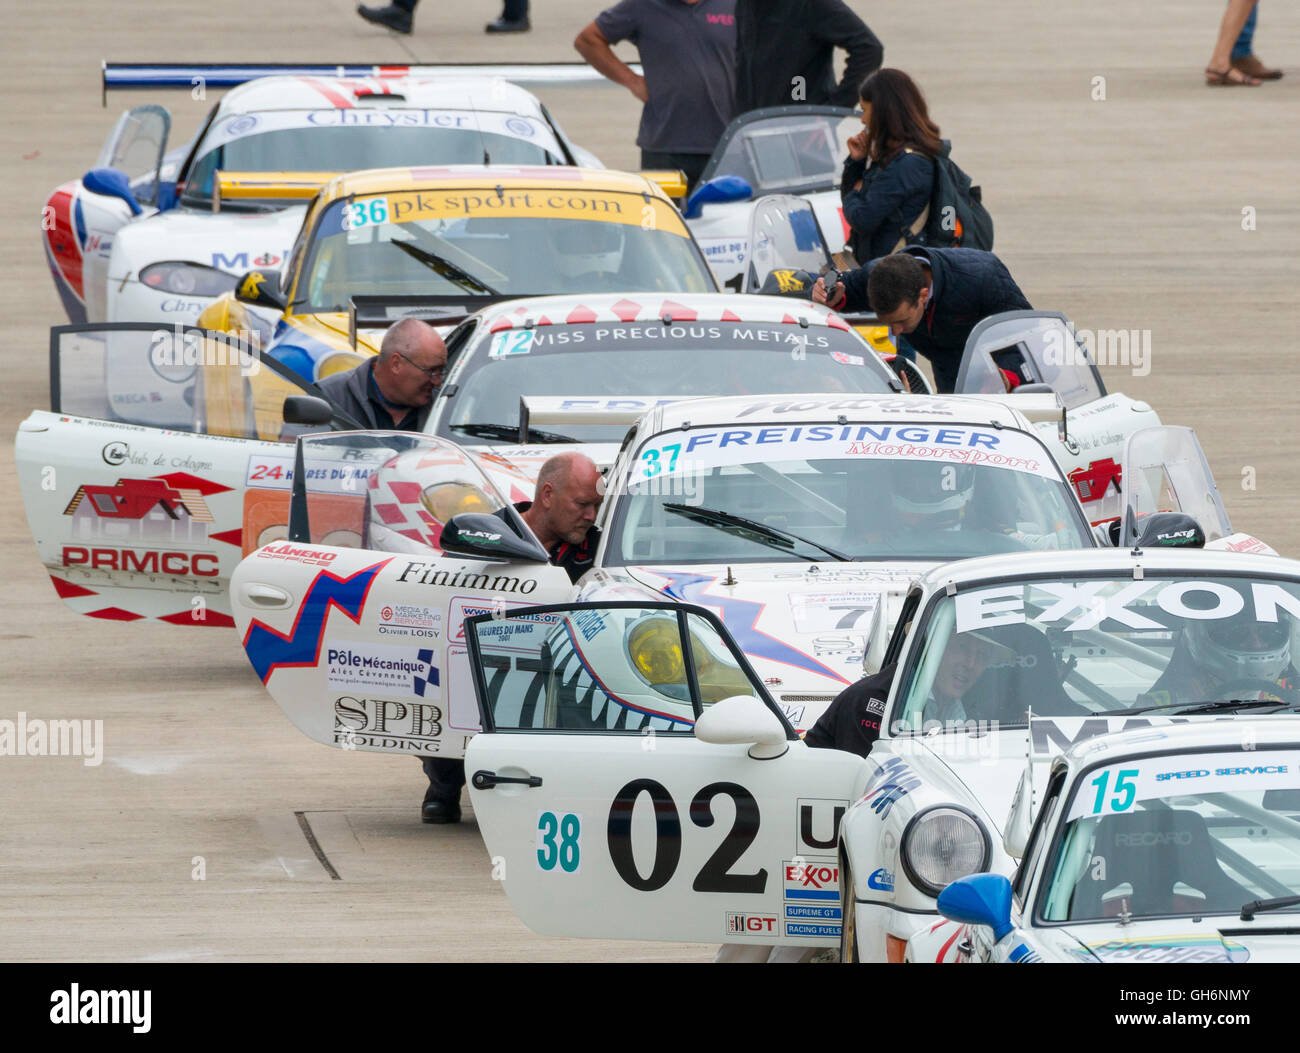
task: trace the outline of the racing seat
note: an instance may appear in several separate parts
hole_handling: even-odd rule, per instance
[[[1000,626],[985,631],[985,635],[1015,652],[1015,658],[1004,664],[993,665],[985,670],[963,697],[963,706],[969,719],[1012,724],[1025,724],[1027,706],[1036,714],[1044,716],[1087,715],[1087,709],[1069,698],[1062,685],[1062,672],[1046,635],[1034,627],[1026,624]]]
[[[1204,817],[1191,810],[1163,808],[1103,816],[1098,824],[1091,865],[1087,867],[1072,896],[1068,920],[1094,919],[1119,915],[1126,900],[1128,912],[1139,916],[1197,912],[1236,911],[1255,895],[1228,877],[1219,865]]]

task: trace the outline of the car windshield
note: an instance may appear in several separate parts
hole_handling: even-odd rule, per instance
[[[388,110],[358,108],[347,110],[298,111],[232,115],[213,127],[203,141],[204,153],[194,163],[185,186],[185,203],[197,206],[211,203],[214,173],[219,170],[235,172],[341,172],[364,168],[495,163],[517,165],[565,164],[562,149],[545,123],[523,116],[420,109]]]
[[[733,128],[706,176],[711,178],[729,175],[743,177],[753,188],[756,197],[762,194],[836,187],[840,182],[845,140],[861,130],[859,118],[845,112],[824,114],[804,113],[776,115],[753,120]]]
[[[402,192],[337,201],[327,209],[316,227],[307,260],[296,286],[294,309],[306,312],[342,311],[355,295],[546,295],[581,289],[598,292],[659,290],[665,292],[713,292],[714,283],[677,212],[665,201],[624,193],[549,187],[496,192],[492,187]]]
[[[916,662],[911,662],[900,685],[901,708],[890,723],[897,732],[968,726],[974,720],[1024,726],[1029,709],[1035,719],[1128,714],[1276,710],[1298,701],[1294,635],[1300,610],[1300,582],[1256,578],[1155,575],[1149,571],[1143,578],[1092,576],[961,587],[954,596],[940,595],[924,625]]]
[[[456,392],[439,415],[436,433],[456,441],[466,442],[466,428],[473,425],[518,426],[521,395],[571,397],[575,412],[638,395],[665,400],[712,395],[793,393],[802,392],[888,393],[892,375],[856,333],[823,325],[803,328],[796,324],[710,321],[667,324],[653,320],[624,324],[600,322],[546,325],[492,332],[455,378]],[[582,442],[619,442],[627,432],[627,425],[585,425],[556,423],[553,429]]]
[[[606,561],[612,564],[804,561],[826,559],[828,549],[854,560],[945,560],[993,553],[1091,546],[1089,530],[1048,452],[1032,435],[1007,429],[961,425],[923,425],[773,422],[771,402],[762,405],[763,419],[722,426],[676,430],[651,437],[639,449],[613,519]],[[751,526],[723,523],[722,517],[744,517]],[[802,540],[781,542],[778,533],[793,534]]]
[[[1047,860],[1045,888],[1038,901],[1040,919],[1051,922],[1122,921],[1134,918],[1225,913],[1237,915],[1247,903],[1300,896],[1300,748],[1241,749],[1219,751],[1166,753],[1129,759],[1084,771],[1075,781],[1061,834]],[[1264,919],[1275,910],[1295,911],[1300,905],[1269,904]],[[1219,933],[1211,933],[1215,949],[1221,951]],[[1231,940],[1224,941],[1231,959]]]

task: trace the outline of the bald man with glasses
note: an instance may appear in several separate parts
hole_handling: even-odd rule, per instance
[[[331,375],[319,381],[317,386],[332,404],[370,429],[379,430],[423,431],[446,365],[447,350],[441,337],[433,327],[418,319],[407,318],[393,325],[384,336],[379,354],[351,370]]]

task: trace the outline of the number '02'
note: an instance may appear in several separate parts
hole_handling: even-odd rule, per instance
[[[657,891],[671,880],[681,859],[682,827],[678,809],[667,787],[652,779],[637,779],[625,785],[616,796],[609,813],[607,837],[611,859],[618,874],[628,885],[640,891]],[[741,785],[728,782],[716,782],[703,787],[690,802],[688,813],[694,826],[708,828],[714,824],[712,801],[721,794],[731,797],[735,807],[735,818],[729,832],[697,874],[692,885],[693,891],[760,894],[765,891],[768,871],[764,868],[753,874],[733,874],[730,869],[756,839],[760,824],[759,808],[755,797]],[[648,794],[654,811],[656,834],[654,860],[649,876],[643,877],[636,866],[631,843],[632,813],[642,793]]]

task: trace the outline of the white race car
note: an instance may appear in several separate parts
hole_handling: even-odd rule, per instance
[[[911,580],[937,563],[996,552],[1034,553],[1099,545],[1062,473],[1021,414],[998,401],[873,394],[795,395],[693,399],[653,408],[633,429],[608,475],[594,566],[573,586],[565,572],[548,565],[525,527],[484,516],[470,528],[451,516],[462,511],[490,512],[507,503],[487,481],[458,472],[464,488],[448,490],[442,474],[451,450],[462,463],[467,456],[444,440],[365,432],[303,437],[300,444],[308,482],[297,494],[290,541],[308,543],[343,528],[359,538],[363,552],[336,553],[332,567],[373,566],[395,551],[368,589],[368,609],[408,604],[417,579],[423,605],[444,613],[450,637],[427,645],[437,652],[457,638],[465,604],[625,600],[686,602],[715,609],[796,730],[807,730],[839,691],[877,664]],[[232,611],[246,639],[256,619],[274,636],[288,632],[308,604],[318,564],[253,555],[232,580]],[[323,742],[339,744],[321,729],[334,701],[325,650],[316,661],[263,664],[267,687],[298,726]],[[367,464],[367,507],[358,491],[350,518],[340,527],[337,497],[309,480],[335,478],[340,464]],[[264,615],[240,598],[269,588],[291,599]],[[365,621],[351,639],[379,646],[389,634],[380,621]],[[601,638],[622,654],[622,630]],[[459,543],[448,543],[447,523],[458,523]],[[474,556],[492,563],[480,573]],[[441,746],[459,755],[462,743]]]
[[[807,246],[824,239],[840,270],[855,264],[843,251],[850,231],[843,214],[839,189],[846,138],[862,129],[853,110],[824,106],[789,106],[752,111],[735,118],[724,132],[683,212],[721,287],[742,292],[750,256],[751,226],[756,200],[769,195],[796,195],[809,201],[816,223],[801,230],[801,240]]]
[[[1251,790],[1294,783],[1290,753],[1298,734],[1265,736],[1218,719],[1295,707],[1290,641],[1300,620],[1300,564],[1274,557],[1145,550],[1001,556],[950,565],[930,574],[909,598],[890,649],[900,671],[882,717],[883,735],[866,759],[800,742],[726,628],[706,609],[632,600],[508,611],[498,607],[462,623],[469,668],[482,713],[483,731],[469,742],[465,758],[475,813],[489,853],[504,866],[506,893],[526,925],[552,935],[803,946],[842,945],[847,960],[901,961],[906,941],[939,922],[934,896],[967,873],[1010,873],[1027,842],[1030,874],[1065,873],[1099,911],[1159,912],[1158,895],[1176,896],[1185,933],[1200,906],[1218,906],[1223,886],[1213,884],[1202,852],[1162,889],[1135,847],[1096,863],[1097,814],[1128,812],[1162,771],[1179,780],[1175,804],[1225,832],[1213,850],[1247,892],[1231,909],[1295,890],[1294,791],[1282,788],[1266,802],[1208,782],[1206,800],[1187,781],[1253,766]],[[1206,720],[1206,761],[1131,767],[1116,749],[1086,741],[1113,730],[1142,728],[1125,739],[1128,755],[1168,750],[1171,726]],[[1023,774],[1031,742],[1039,754],[1072,747],[1070,794],[1040,768],[1032,790],[1052,802],[1029,839],[1028,809],[1012,807],[1031,793]],[[411,715],[376,689],[365,705],[336,697],[334,735],[373,738],[375,714]],[[931,717],[956,678],[944,654],[953,647],[966,652],[961,714]],[[374,615],[370,598],[335,615],[330,634],[355,636]],[[1069,922],[1070,897],[1045,902],[1034,884],[1029,899]],[[241,574],[249,587],[271,568],[274,555],[250,560]],[[1080,808],[1088,814],[1064,849],[1057,835]],[[1105,825],[1142,840],[1150,828],[1121,829],[1127,815]],[[1173,835],[1179,849],[1192,827],[1179,816]],[[1108,945],[1127,938],[1106,928],[1097,941]],[[1154,805],[1137,811],[1159,824],[1164,812]],[[1216,680],[1198,678],[1208,663]],[[1203,938],[1218,945],[1216,925]]]
[[[936,920],[935,897],[951,882],[971,872],[1013,873],[1013,822],[1025,820],[1011,809],[1029,752],[1047,753],[1116,729],[1166,724],[1198,714],[1273,708],[1296,700],[1289,631],[1300,611],[1300,564],[1272,557],[1209,550],[1189,553],[1135,546],[1132,550],[1042,555],[1029,560],[994,557],[941,567],[917,583],[908,596],[885,661],[897,664],[897,674],[879,720],[881,733],[867,760],[871,773],[865,793],[848,811],[840,830],[845,960],[901,961],[907,940]],[[1037,782],[1020,788],[1022,803],[1043,790],[1041,769]]]
[[[535,474],[545,459],[576,443],[603,468],[612,464],[630,424],[654,406],[702,395],[763,395],[809,391],[841,392],[845,396],[901,392],[899,381],[857,331],[825,307],[767,296],[708,293],[594,294],[542,297],[503,302],[479,311],[447,336],[450,366],[425,431],[472,449],[501,492],[518,501],[531,497]]]
[[[332,175],[359,167],[497,163],[602,167],[592,155],[572,145],[532,93],[496,77],[404,76],[400,66],[342,77],[322,72],[253,76],[276,67],[256,67],[219,83],[239,83],[215,105],[191,143],[167,153],[170,115],[154,104],[123,112],[90,172],[53,190],[44,211],[43,243],[57,289],[71,322],[150,321],[191,324],[216,297],[235,288],[237,278],[251,269],[283,267],[303,221],[304,205],[284,200],[310,198]],[[212,66],[166,70],[171,83],[207,80]],[[112,85],[136,87],[158,81],[119,79]]]
[[[1242,717],[1232,721],[1139,730],[1103,736],[1072,747],[1052,763],[1046,791],[1027,841],[1009,846],[1022,861],[1012,879],[991,872],[960,878],[939,894],[938,909],[946,919],[920,931],[907,943],[906,960],[914,962],[1015,962],[1223,963],[1296,961],[1300,954],[1300,783],[1300,729],[1295,718]],[[1024,834],[1028,807],[1019,824],[1007,826],[1007,839]],[[1293,701],[1273,707],[1294,712]]]

